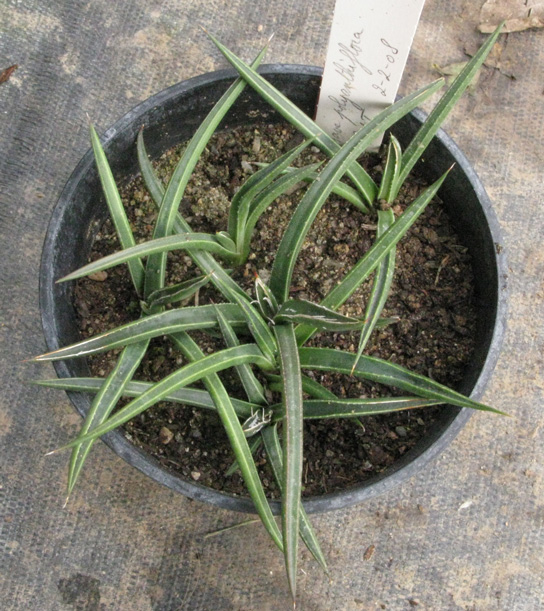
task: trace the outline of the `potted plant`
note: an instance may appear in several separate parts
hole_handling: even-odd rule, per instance
[[[44,385],[65,389],[86,419],[79,436],[64,447],[72,449],[68,490],[72,489],[93,442],[101,436],[122,456],[147,473],[189,496],[240,510],[255,509],[274,542],[283,551],[292,595],[296,589],[296,563],[299,535],[326,571],[326,564],[306,512],[344,506],[386,489],[421,466],[452,438],[468,418],[469,408],[497,412],[476,401],[495,363],[502,335],[505,305],[501,290],[505,264],[497,251],[498,229],[481,184],[459,150],[444,134],[437,135],[440,124],[475,75],[499,35],[500,27],[461,72],[424,123],[415,108],[443,85],[442,79],[400,100],[370,122],[342,147],[320,131],[309,117],[317,96],[320,70],[304,67],[275,66],[257,74],[264,50],[249,67],[217,41],[213,40],[241,76],[235,80],[226,72],[200,77],[162,92],[135,109],[107,132],[103,144],[91,125],[92,154],[88,153],[73,173],[54,212],[44,248],[41,273],[41,306],[49,353],[36,357],[36,361],[54,361],[60,379],[40,381]],[[382,323],[382,312],[391,286],[396,246],[439,190],[444,203],[473,256],[478,314],[475,351],[458,392],[385,360],[363,354],[371,332]],[[442,414],[431,434],[388,472],[363,487],[301,504],[303,419],[324,418],[352,418],[445,403]],[[252,500],[238,499],[174,477],[113,430],[164,398],[218,412]],[[231,199],[227,228],[214,234],[194,232],[178,211],[184,189],[213,132],[227,121],[229,126],[241,125],[257,114],[269,121],[287,120],[307,138],[302,143],[252,174]],[[333,190],[377,221],[376,240],[366,253],[320,303],[294,298],[290,292],[294,266],[311,224]],[[70,280],[101,272],[125,262],[141,305],[139,318],[118,328],[81,341],[77,333]],[[309,185],[285,230],[267,283],[256,277],[252,296],[242,289],[228,269],[246,263],[256,222],[275,199],[304,179]],[[152,239],[136,245],[116,184],[134,176],[139,169],[158,208]],[[343,399],[302,371],[329,371],[383,383],[409,393],[400,397]],[[157,383],[134,381],[134,373],[147,352],[150,338],[166,334],[186,362]],[[123,250],[87,264],[93,233],[108,210]],[[165,283],[166,252],[183,249],[201,271],[200,277],[171,286]],[[281,492],[281,504],[267,500],[249,446],[256,438],[263,444]],[[377,184],[356,160],[386,130],[392,130],[381,178]],[[415,165],[431,184],[397,218],[392,207],[398,192]],[[305,345],[317,333],[345,331],[358,331],[361,341],[354,352]],[[186,140],[190,140],[166,187],[157,177],[149,159]],[[101,380],[90,376],[83,356],[111,349],[121,349],[114,370]],[[374,273],[373,287],[363,317],[348,316],[337,311],[355,290]],[[223,302],[198,306],[176,305],[208,282],[222,295]],[[208,355],[190,335],[195,328],[220,333],[226,347]],[[292,165],[305,147],[319,147],[328,156],[325,163],[296,168]],[[243,400],[231,397],[218,372],[234,368],[247,397]],[[127,404],[114,411],[122,396],[133,397]],[[277,511],[282,515],[281,532],[272,516]],[[100,184],[106,196],[100,205],[96,199]],[[353,185],[340,181],[346,175]]]

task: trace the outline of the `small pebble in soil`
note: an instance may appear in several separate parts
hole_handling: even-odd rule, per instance
[[[159,436],[160,442],[165,445],[171,442],[174,437],[174,433],[169,429],[167,427],[163,427],[160,429]]]

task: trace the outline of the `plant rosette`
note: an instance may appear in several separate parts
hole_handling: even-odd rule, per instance
[[[474,409],[498,412],[478,402],[498,358],[506,314],[506,268],[497,221],[481,183],[464,155],[439,127],[482,64],[498,35],[500,27],[461,72],[427,118],[416,107],[444,85],[441,79],[393,104],[341,147],[311,121],[319,89],[321,69],[303,66],[265,66],[257,72],[264,50],[249,67],[214,39],[239,76],[223,71],[198,77],[164,90],[129,112],[100,138],[91,125],[92,147],[73,172],[53,213],[44,246],[40,276],[40,302],[48,353],[35,358],[39,361],[53,361],[59,378],[38,383],[66,390],[85,421],[78,438],[64,446],[72,450],[68,487],[71,492],[93,442],[101,436],[119,455],[157,481],[192,498],[241,511],[256,511],[276,545],[283,550],[291,591],[295,595],[297,549],[299,536],[325,570],[326,565],[307,513],[345,507],[384,491],[418,471],[456,436]],[[367,340],[379,322],[391,286],[396,246],[438,191],[445,209],[472,260],[476,311],[475,348],[456,391],[395,364],[365,355]],[[429,433],[388,470],[348,490],[301,501],[302,441],[304,418],[353,418],[439,404],[443,406]],[[238,498],[186,480],[162,467],[114,429],[163,399],[218,411],[251,498]],[[178,211],[183,193],[199,157],[216,130],[258,123],[287,121],[305,136],[303,143],[252,174],[232,198],[226,230],[213,234],[195,233]],[[378,227],[374,244],[319,304],[295,298],[290,293],[294,265],[311,224],[333,190],[363,213],[374,214]],[[140,318],[131,323],[81,342],[73,302],[73,279],[125,263],[142,305]],[[256,222],[273,201],[303,179],[309,184],[285,230],[267,284],[257,277],[251,296],[234,281],[226,269],[245,263]],[[140,171],[158,211],[152,240],[136,244],[117,189]],[[305,375],[310,370],[342,373],[401,389],[403,397],[341,399]],[[157,383],[137,381],[133,377],[153,337],[166,336],[185,358],[184,364]],[[201,271],[200,278],[173,286],[165,284],[166,253],[175,249],[186,252]],[[382,178],[376,183],[356,161],[380,133],[391,132]],[[88,264],[93,237],[109,212],[123,250]],[[258,476],[250,445],[256,439],[263,445],[281,492],[281,501],[268,501]],[[360,338],[356,353],[304,346],[316,332],[358,331]],[[391,209],[401,186],[413,169],[430,184],[396,219]],[[166,186],[157,178],[150,161],[185,140],[190,141]],[[92,378],[85,358],[74,358],[118,348],[118,363],[104,379]],[[363,318],[352,318],[337,311],[367,278],[374,280]],[[215,305],[180,306],[204,281],[213,284],[226,301]],[[226,348],[206,355],[191,336],[193,330],[209,330],[222,335]],[[328,158],[320,167],[293,168],[294,159],[308,145],[317,146]],[[230,398],[217,372],[234,370],[246,394],[245,400]],[[265,381],[268,376],[281,394],[281,401],[272,405]],[[123,407],[113,411],[121,397],[131,397]],[[281,531],[272,514],[282,513]]]

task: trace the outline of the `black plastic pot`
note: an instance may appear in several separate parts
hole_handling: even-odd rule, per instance
[[[455,167],[439,193],[460,237],[472,255],[478,316],[475,352],[458,390],[474,398],[481,395],[496,363],[503,338],[506,312],[506,267],[498,223],[484,188],[467,160],[455,144],[443,131],[431,143],[417,170],[432,182],[455,162]],[[86,261],[96,229],[106,216],[106,209],[92,155],[90,150],[80,162],[67,183],[52,216],[45,241],[40,272],[40,302],[47,347],[52,350],[79,340],[70,284],[55,284],[55,280],[80,266]],[[140,125],[145,125],[148,150],[153,159],[172,146],[191,137],[202,119],[233,80],[233,72],[221,71],[198,77],[168,88],[133,109],[105,133],[103,140],[105,151],[119,185],[126,183],[138,172],[135,141]],[[427,436],[384,473],[344,492],[326,495],[304,501],[309,512],[326,511],[355,504],[385,491],[419,471],[451,442],[470,417],[471,411],[445,405],[441,416]],[[155,480],[189,497],[234,510],[250,512],[254,509],[251,501],[215,491],[171,473],[130,443],[120,432],[112,432],[103,438],[117,454]],[[313,114],[320,84],[321,68],[291,65],[264,66],[261,73],[309,115]],[[224,126],[236,126],[264,118],[268,121],[281,121],[280,117],[248,87],[224,121]],[[404,147],[424,118],[423,113],[415,112],[394,127],[393,131]],[[59,377],[90,375],[84,358],[54,363]],[[89,395],[69,392],[70,399],[81,415],[85,414],[90,405]],[[277,501],[272,508],[279,510]]]

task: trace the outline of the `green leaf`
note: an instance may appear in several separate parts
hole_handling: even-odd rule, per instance
[[[357,359],[361,356],[372,333],[378,323],[389,294],[394,275],[395,267],[396,250],[394,247],[386,256],[377,267],[368,303],[365,312],[365,322],[361,332],[357,355]],[[394,213],[391,209],[378,211],[378,219],[377,238],[381,237],[395,221]]]
[[[232,252],[236,252],[236,245],[228,233],[224,231],[220,231],[215,234],[216,240],[226,249]]]
[[[285,153],[269,164],[251,176],[242,186],[233,197],[231,202],[228,226],[228,231],[236,243],[240,246],[244,234],[248,214],[252,203],[255,197],[264,189],[270,185],[297,156],[315,140],[311,137],[300,144],[300,145]]]
[[[394,200],[403,183],[454,106],[469,85],[487,57],[498,37],[503,26],[501,23],[495,31],[467,64],[444,94],[404,152],[402,159],[402,165],[395,189],[391,195]]]
[[[355,417],[385,413],[438,404],[442,401],[422,399],[411,397],[392,397],[373,399],[340,399],[327,389],[308,377],[302,375],[302,391],[320,399],[305,399],[303,403],[304,419],[317,419]],[[85,392],[98,393],[104,382],[104,378],[54,378],[54,379],[34,381],[33,384],[70,392]],[[181,388],[165,397],[164,401],[172,402],[211,410],[215,410],[215,406],[208,392],[192,388]],[[122,397],[138,397],[152,386],[152,382],[131,381],[125,385]],[[230,399],[238,417],[245,419],[261,407],[259,405],[236,399]],[[283,418],[283,404],[276,404],[269,407],[273,412],[272,422],[277,422]],[[281,392],[282,380],[280,376],[268,375],[271,390]]]
[[[234,453],[247,487],[256,509],[267,531],[279,549],[283,551],[283,545],[280,533],[275,521],[263,488],[259,478],[256,466],[252,456],[251,451],[241,425],[233,408],[232,403],[218,375],[212,372],[207,374],[202,378],[207,390],[213,399]],[[198,365],[203,363],[211,357],[205,357],[196,343],[185,333],[174,335],[172,338],[188,359],[193,361],[192,365]],[[240,351],[241,347],[229,349],[233,351]]]
[[[254,457],[257,451],[262,445],[262,437],[254,437],[249,444],[250,451],[252,456]],[[225,476],[228,477],[232,476],[233,474],[240,470],[240,468],[237,460],[235,460],[227,470],[225,473]]]
[[[300,511],[301,507],[301,497],[303,454],[303,404],[301,374],[296,341],[293,326],[288,323],[274,326],[280,357],[280,370],[283,380],[282,402],[284,407],[283,429],[284,433],[282,492],[282,522],[283,540],[286,569],[292,595],[294,600],[296,593],[296,574]]]
[[[172,232],[182,197],[186,187],[201,154],[221,121],[245,88],[245,82],[241,79],[237,79],[215,105],[206,118],[200,125],[188,144],[175,169],[169,181],[161,201],[153,235],[154,239],[168,237]],[[147,262],[145,277],[145,297],[157,290],[163,288],[166,264],[166,256],[164,252],[150,256]],[[266,52],[267,45],[251,64],[256,68],[261,62]]]
[[[320,304],[324,306],[336,310],[347,300],[389,253],[406,233],[417,219],[434,196],[447,176],[447,171],[443,176],[424,191],[404,212],[393,224],[372,246],[336,287],[335,286]],[[315,329],[305,325],[298,328],[296,333],[299,345],[305,343],[313,334]]]
[[[267,457],[271,466],[280,491],[283,491],[283,462],[282,455],[283,451],[280,444],[276,426],[267,427],[267,428],[261,432],[261,439],[264,441]],[[328,569],[324,555],[321,549],[316,535],[309,519],[302,505],[301,504],[299,517],[300,525],[300,536],[313,556],[328,575]]]
[[[79,436],[71,442],[65,445],[63,449],[73,447],[80,443],[95,439],[123,424],[144,411],[178,389],[219,371],[244,363],[254,363],[267,366],[267,363],[257,346],[253,344],[247,344],[238,347],[226,349],[212,354],[182,367],[151,386],[151,388],[117,412],[102,424],[88,433]]]
[[[259,275],[255,272],[255,288],[256,300],[259,310],[264,318],[268,323],[272,322],[278,310],[278,305],[276,300],[269,288],[261,279]]]
[[[129,248],[135,245],[135,241],[114,178],[95,128],[91,124],[89,127],[92,147],[100,179],[110,215],[116,229],[122,248]],[[144,285],[144,268],[141,260],[134,260],[129,265],[129,269],[132,281],[136,291],[140,295],[142,294]]]
[[[268,403],[265,396],[263,386],[256,377],[250,366],[245,363],[236,367],[236,370],[239,376],[249,401],[256,404],[265,405]],[[237,337],[232,327],[219,308],[216,311],[218,323],[226,343],[227,347],[231,348],[240,345]]]
[[[386,327],[392,324],[396,324],[401,321],[400,317],[396,316],[391,317],[379,318],[376,324],[375,328],[381,329]]]
[[[227,300],[235,302],[235,295],[240,299],[244,299],[249,302],[249,298],[238,285],[228,274],[218,262],[208,252],[202,251],[193,252],[189,250],[188,254],[204,274],[210,276],[211,281]],[[164,188],[154,171],[147,154],[142,134],[140,133],[138,143],[138,152],[142,174],[151,193],[164,193]],[[174,225],[174,232],[178,234],[191,233],[191,228],[182,216],[178,213],[175,218]],[[159,206],[160,202],[155,201]]]
[[[390,205],[393,201],[397,183],[398,184],[401,167],[402,150],[400,144],[393,134],[391,134],[386,163],[377,197],[378,201],[384,200]]]
[[[199,289],[208,284],[210,280],[210,275],[201,275],[173,285],[168,286],[152,293],[148,298],[148,307],[159,306],[185,301],[189,299],[199,291]]]
[[[215,37],[208,33],[210,38],[225,57],[253,89],[292,125],[307,137],[312,137],[322,131],[311,119],[283,94],[218,41]],[[374,182],[362,167],[354,161],[347,171],[347,175],[354,183],[367,202],[372,205],[375,199],[377,188]],[[316,139],[315,144],[324,152],[330,156],[334,155],[340,148],[337,142],[325,133],[321,133]]]
[[[217,304],[176,309],[146,317],[76,343],[36,357],[32,360],[39,361],[52,361],[92,354],[111,349],[132,344],[142,340],[181,331],[200,330],[217,326],[216,308],[219,308],[232,326],[245,326],[246,319],[239,307],[233,304]]]
[[[91,405],[79,434],[85,434],[94,428],[102,424],[108,417],[123,394],[126,387],[132,378],[147,350],[149,341],[145,340],[127,347],[121,353],[114,368],[108,376],[102,383]],[[90,441],[77,445],[73,448],[69,467],[68,486],[68,496],[72,492],[87,456],[94,442]]]
[[[369,209],[357,191],[348,185],[340,181],[333,186],[332,193],[333,193],[346,200],[351,203],[363,213],[368,213]],[[307,176],[303,177],[300,179],[311,183],[317,179],[319,175],[317,172],[312,172]],[[284,170],[283,174],[287,174],[301,170],[301,168],[289,167]],[[260,167],[264,167],[269,164],[259,162],[254,164]]]
[[[301,376],[302,388],[303,392],[313,397],[326,400],[330,399],[335,400],[337,399],[336,395],[320,384],[311,378],[302,374]],[[267,379],[269,382],[269,390],[277,392],[282,392],[283,384],[281,376],[270,374],[266,374]]]
[[[33,383],[37,385],[72,392],[84,392],[97,393],[101,388],[104,382],[104,378],[56,378],[45,380],[40,380]],[[181,388],[164,397],[164,401],[216,411],[215,404],[207,391],[193,388]],[[138,397],[150,389],[153,383],[133,380],[124,385],[122,397]],[[261,407],[256,404],[252,404],[232,397],[231,401],[239,418],[245,419]]]
[[[293,171],[280,177],[267,188],[262,191],[256,196],[251,204],[249,215],[243,230],[241,238],[241,246],[239,246],[239,252],[241,252],[241,261],[246,261],[249,254],[250,243],[255,226],[261,216],[275,200],[293,186],[302,181],[316,169],[320,164],[316,163]]]
[[[292,275],[298,255],[308,232],[315,218],[331,192],[333,187],[359,155],[384,131],[399,119],[421,103],[443,85],[443,78],[406,97],[386,109],[355,134],[336,154],[323,169],[318,180],[312,183],[297,207],[281,240],[274,262],[269,285],[279,302],[283,303],[288,297]]]
[[[108,269],[120,264],[144,257],[150,257],[155,254],[177,250],[197,250],[211,252],[227,259],[236,257],[236,252],[228,250],[213,236],[205,233],[185,233],[181,235],[173,235],[157,239],[153,239],[101,258],[84,266],[57,281],[64,282],[83,277],[96,272]],[[149,294],[156,293],[158,289]]]
[[[275,360],[277,351],[275,339],[266,322],[249,301],[245,292],[242,297],[239,294],[229,290],[227,285],[224,281],[223,277],[218,277],[212,272],[211,277],[213,282],[220,290],[224,288],[224,294],[238,305],[247,323],[247,325],[257,344],[268,361],[269,364],[268,369],[273,369],[275,366]]]
[[[151,162],[148,156],[145,146],[143,134],[144,130],[144,126],[142,126],[138,134],[137,141],[137,155],[141,174],[147,189],[157,207],[159,208],[164,195],[165,188],[162,182],[157,176],[154,170]]]
[[[315,399],[303,400],[304,419],[357,418],[363,416],[370,416],[431,406],[443,403],[443,401],[431,399],[424,399],[412,397],[387,397],[383,398],[363,399]],[[278,405],[273,405],[273,422],[279,421],[283,418]]]
[[[364,321],[340,314],[335,311],[318,304],[302,299],[288,300],[281,305],[274,319],[274,323],[290,322],[299,324],[310,324],[319,330],[338,331],[360,330],[364,325]]]
[[[427,399],[448,404],[506,415],[502,412],[466,397],[459,393],[424,376],[414,373],[403,367],[380,359],[363,355],[357,364],[354,373],[358,377],[401,389]],[[299,348],[300,366],[305,369],[332,371],[347,374],[351,374],[356,355],[338,350],[323,348]]]

